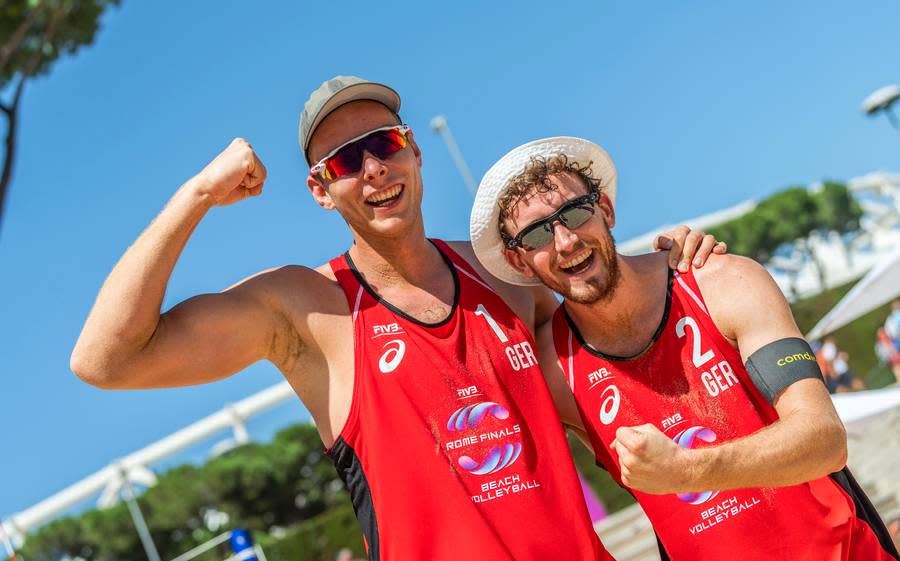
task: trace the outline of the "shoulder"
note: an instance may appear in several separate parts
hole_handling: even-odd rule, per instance
[[[701,289],[707,288],[714,289],[722,285],[726,285],[733,282],[753,283],[772,278],[767,271],[759,262],[747,257],[731,254],[718,255],[713,253],[701,269],[693,268],[693,274]]]
[[[550,290],[543,285],[523,286],[510,284],[498,279],[489,273],[479,261],[469,241],[445,242],[473,267],[481,277],[506,303],[526,324],[531,331],[537,325],[541,325],[549,320],[554,310],[559,306],[559,302]]]
[[[345,296],[327,263],[315,269],[299,265],[286,265],[265,270],[248,277],[226,290],[237,291],[246,294],[291,317],[314,312],[335,312],[345,305]]]
[[[713,255],[703,268],[695,271],[694,275],[712,319],[721,333],[737,345],[744,358],[766,343],[782,338],[802,336],[796,326],[789,306],[782,292],[765,267],[752,259],[735,255]]]
[[[729,254],[725,255],[711,255],[707,263],[700,269],[694,269],[693,274],[704,298],[710,306],[714,307],[718,304],[727,303],[727,307],[738,307],[745,303],[757,302],[774,294],[781,296],[780,290],[765,267],[750,258]]]
[[[447,241],[446,243],[468,263],[488,285],[504,299],[520,316],[524,316],[525,312],[522,307],[533,310],[534,306],[535,296],[540,290],[535,287],[528,287],[509,284],[493,276],[479,261],[469,241]]]

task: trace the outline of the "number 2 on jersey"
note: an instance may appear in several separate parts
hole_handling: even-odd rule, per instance
[[[695,320],[689,316],[685,316],[678,321],[675,328],[677,337],[681,338],[686,335],[685,326],[689,327],[692,332],[693,347],[692,360],[695,367],[700,367],[714,357],[714,351],[710,349],[704,353],[701,349],[700,330]]]

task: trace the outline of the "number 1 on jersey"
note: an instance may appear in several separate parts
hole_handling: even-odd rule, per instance
[[[501,343],[507,343],[508,339],[499,326],[486,309],[483,304],[479,304],[476,309],[475,314],[483,316],[491,328],[497,336]]]

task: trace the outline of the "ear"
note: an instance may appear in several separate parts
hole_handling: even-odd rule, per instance
[[[521,252],[516,249],[511,249],[505,248],[503,251],[506,259],[515,270],[520,273],[529,278],[534,277],[534,273],[530,266],[524,258]]]
[[[598,205],[606,220],[609,229],[612,229],[615,225],[615,210],[612,203],[607,194],[602,193],[598,202]]]
[[[333,210],[335,206],[324,184],[318,175],[308,174],[306,182],[309,190],[317,204],[326,210]]]
[[[414,134],[412,130],[407,131],[407,137],[409,144],[412,149],[418,163],[418,165],[421,169],[423,163],[421,151],[414,139]]]

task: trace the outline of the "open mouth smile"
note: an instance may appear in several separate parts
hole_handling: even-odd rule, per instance
[[[566,260],[562,261],[558,264],[560,270],[567,274],[576,275],[585,271],[594,263],[594,251],[588,248],[585,248]]]
[[[368,196],[365,201],[368,205],[380,208],[387,208],[393,206],[399,199],[404,189],[404,184],[398,184],[393,186],[376,192]]]

